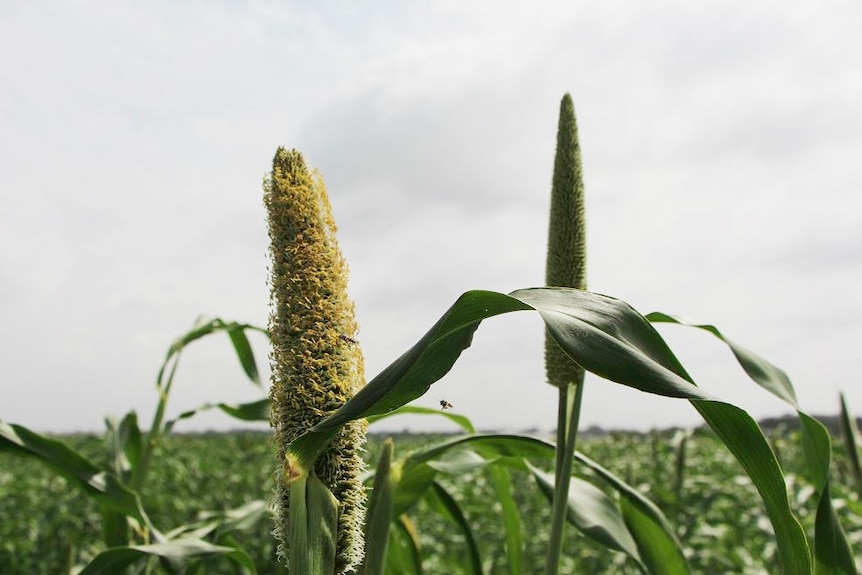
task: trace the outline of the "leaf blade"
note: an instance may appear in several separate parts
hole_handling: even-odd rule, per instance
[[[144,522],[140,509],[137,494],[126,487],[115,475],[100,468],[61,442],[38,434],[20,425],[8,424],[0,421],[0,451],[12,451],[37,460],[47,465],[78,487],[104,507]]]

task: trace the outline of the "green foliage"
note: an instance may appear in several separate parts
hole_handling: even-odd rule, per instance
[[[862,464],[860,464],[859,447],[859,432],[856,421],[851,415],[846,405],[845,397],[842,392],[839,397],[841,406],[840,415],[841,429],[850,470],[855,481],[857,492],[862,497]]]
[[[733,458],[710,431],[696,430],[687,443],[687,462],[679,503],[668,487],[675,463],[675,431],[655,432],[659,458],[654,457],[649,434],[621,432],[581,436],[582,450],[663,510],[689,561],[692,573],[773,573],[776,548],[756,490]],[[99,550],[100,522],[97,504],[67,488],[65,481],[33,459],[0,455],[0,507],[5,521],[0,522],[0,574],[63,574],[72,549],[72,565],[85,565]],[[165,439],[158,465],[154,467],[143,503],[156,525],[174,526],[201,521],[201,510],[236,509],[265,497],[271,491],[272,457],[269,435],[261,431],[198,435],[178,434]],[[507,572],[506,533],[493,480],[487,467],[476,467],[459,475],[441,474],[435,479],[457,503],[470,528],[485,573]],[[463,532],[428,499],[411,507],[408,522],[420,546],[426,573],[461,573],[469,560]],[[548,533],[549,506],[529,472],[509,467],[513,495],[523,524],[523,573],[541,573]],[[563,572],[623,574],[640,573],[635,565],[591,540],[572,535],[565,540],[561,568]],[[252,558],[258,573],[278,573],[271,521],[267,513],[232,534],[237,543]],[[862,510],[849,475],[832,485],[834,499],[842,503],[837,512],[855,546],[862,543]],[[808,533],[813,533],[816,499],[807,481],[791,471],[787,473],[790,496]],[[802,469],[804,460],[799,432],[781,428],[769,433],[770,442],[779,449],[784,470]],[[66,436],[58,438],[96,462],[102,455],[102,438],[91,436]],[[394,441],[403,454],[453,438],[434,435],[394,435]],[[210,559],[200,565],[199,572],[229,574],[236,572],[229,562]],[[402,551],[403,526],[394,524],[387,559]],[[369,439],[369,463],[375,465],[386,435],[372,434]],[[590,468],[579,463],[575,472],[581,478],[601,486]],[[842,447],[833,446],[835,462],[841,467],[848,462]],[[550,458],[536,460],[543,468],[550,470]]]
[[[169,573],[191,572],[208,559],[218,557],[235,563],[244,574],[256,572],[251,559],[233,540],[232,532],[247,522],[248,517],[238,517],[236,512],[215,513],[200,521],[180,526],[164,533],[157,528],[142,503],[147,487],[155,451],[170,433],[176,420],[194,415],[198,411],[214,406],[208,404],[180,415],[177,419],[165,421],[168,399],[181,353],[188,344],[213,333],[227,333],[244,371],[253,384],[260,386],[257,369],[245,331],[264,331],[254,327],[215,319],[207,322],[196,322],[194,327],[171,345],[156,380],[158,400],[152,425],[146,435],[139,430],[136,413],[131,412],[119,421],[109,417],[104,442],[106,450],[98,464],[62,442],[38,434],[22,426],[0,422],[0,453],[11,453],[44,464],[97,504],[103,545],[95,547],[99,551],[83,568],[82,573],[121,573],[134,566],[137,570],[148,569],[157,562]],[[245,417],[252,413],[265,414],[259,401],[247,406],[216,405],[229,414]],[[69,572],[78,563],[74,560],[77,550],[73,543],[66,547],[65,571]],[[17,562],[11,562],[15,570],[20,568]]]

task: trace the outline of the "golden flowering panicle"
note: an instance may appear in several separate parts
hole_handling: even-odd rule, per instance
[[[273,161],[272,172],[264,183],[264,202],[268,212],[271,266],[271,309],[269,321],[271,340],[271,388],[272,420],[281,464],[289,444],[346,401],[364,384],[364,367],[362,353],[355,339],[357,331],[353,304],[347,294],[347,266],[336,241],[336,230],[325,186],[318,172],[310,172],[300,152],[278,148]],[[313,470],[338,500],[337,572],[343,572],[360,563],[362,558],[365,493],[359,477],[364,468],[361,453],[364,447],[367,423],[363,420],[347,423],[316,462]],[[280,553],[284,558],[291,550],[287,548],[288,536],[289,485],[279,477],[276,490],[276,534],[280,541]]]

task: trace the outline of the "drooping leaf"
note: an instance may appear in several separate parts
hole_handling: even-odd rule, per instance
[[[654,312],[644,316],[652,323],[671,323],[700,329],[709,332],[728,346],[746,373],[759,385],[777,397],[785,401],[795,408],[799,408],[795,392],[789,378],[785,372],[756,354],[737,344],[726,337],[713,325],[707,324],[699,324],[683,318],[660,312]]]
[[[409,511],[428,491],[436,478],[437,470],[427,463],[423,463],[405,468],[401,461],[401,472],[397,489],[394,498],[394,516],[399,516]]]
[[[440,416],[446,418],[460,427],[466,433],[475,433],[475,429],[472,423],[468,417],[459,414],[441,410],[415,406],[405,405],[389,412],[382,414],[367,417],[368,424],[372,424],[384,419],[394,416],[401,415],[419,415]]]
[[[606,379],[653,394],[690,399],[713,399],[710,395],[694,386],[679,362],[664,341],[647,320],[625,302],[611,297],[580,290],[561,288],[535,288],[513,291],[511,296],[529,305],[539,313],[559,345],[576,362],[589,371]]]
[[[626,525],[638,548],[640,558],[651,575],[688,575],[690,571],[682,546],[674,533],[673,528],[659,508],[641,493],[595,461],[578,452],[575,456],[576,460],[594,472],[596,476],[617,492],[620,497],[620,508]]]
[[[463,535],[465,540],[465,549],[469,561],[465,566],[465,573],[482,574],[480,552],[471,527],[458,503],[440,483],[434,482],[426,496],[430,508],[447,518],[455,524]]]
[[[386,555],[386,568],[388,573],[407,573],[419,575],[423,573],[421,547],[418,534],[411,520],[404,514],[395,519],[395,529],[390,531],[389,551]]]
[[[198,521],[180,526],[166,533],[165,537],[170,540],[182,538],[196,538],[200,539],[214,537],[216,541],[226,534],[238,531],[246,531],[257,525],[262,521],[270,519],[270,513],[267,503],[262,500],[253,500],[237,508],[224,511],[203,511],[198,514],[200,518]]]
[[[194,409],[183,412],[173,419],[165,423],[165,433],[170,433],[175,425],[180,421],[190,418],[201,412],[213,409],[218,409],[230,416],[243,421],[270,421],[270,402],[268,398],[263,399],[243,404],[207,403]]]
[[[8,424],[0,421],[0,451],[8,451],[32,458],[45,464],[79,488],[103,507],[121,514],[144,522],[137,495],[123,484],[116,475],[100,468],[61,442],[38,434],[20,425]]]
[[[390,411],[425,393],[431,384],[448,372],[462,351],[470,344],[473,333],[482,319],[507,312],[530,309],[538,311],[561,348],[578,364],[597,375],[636,389],[664,396],[689,399],[750,476],[760,495],[775,532],[781,567],[787,575],[810,574],[811,556],[803,529],[790,507],[783,475],[776,458],[757,423],[743,410],[714,398],[698,388],[651,324],[626,303],[610,297],[583,291],[563,288],[533,288],[514,292],[509,296],[493,292],[466,292],[415,346],[383,371],[349,401],[291,444],[289,451],[305,466],[310,465],[342,424],[353,419]]]
[[[590,483],[577,477],[572,477],[570,481],[567,502],[567,520],[586,536],[607,548],[624,553],[638,565],[642,567],[641,561],[637,546],[625,523],[622,514],[616,504],[602,491]],[[530,465],[529,468],[541,491],[551,501],[555,487],[555,476]]]
[[[805,533],[800,522],[791,509],[783,474],[775,454],[756,421],[745,411],[728,403],[693,400],[692,403],[707,423],[746,471],[760,496],[775,533],[781,567],[786,575],[794,574],[807,575],[811,573],[811,553]]]
[[[243,325],[232,322],[224,326],[230,338],[237,356],[244,371],[252,383],[259,387],[262,387],[253,351],[250,344],[245,331],[247,327]]]
[[[229,336],[242,367],[246,374],[252,382],[260,388],[261,383],[251,347],[245,334],[246,330],[253,331],[268,335],[267,329],[249,324],[243,324],[235,322],[226,322],[218,318],[209,320],[199,319],[192,329],[175,340],[169,348],[163,364],[157,377],[157,385],[161,388],[166,382],[164,375],[167,368],[172,364],[171,360],[192,342],[218,331],[225,331]]]
[[[230,560],[243,570],[242,573],[256,573],[254,562],[244,551],[231,547],[214,545],[200,539],[180,539],[159,544],[115,547],[98,554],[78,575],[113,575],[117,573],[122,573],[124,569],[146,561],[151,557],[156,557],[180,565],[190,560],[216,556],[220,556]]]
[[[713,325],[701,324],[659,312],[647,315],[649,321],[671,323],[706,330],[728,346],[746,373],[757,384],[793,407],[797,412],[801,424],[805,471],[818,493],[819,501],[815,523],[815,568],[819,574],[824,565],[836,565],[849,570],[854,564],[849,544],[832,505],[829,483],[831,460],[831,439],[825,426],[800,408],[791,380],[784,371],[756,354],[729,339]],[[826,529],[822,534],[817,529]]]

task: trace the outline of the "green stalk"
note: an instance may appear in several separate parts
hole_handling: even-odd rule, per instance
[[[848,459],[850,469],[854,479],[857,492],[862,499],[862,465],[860,465],[859,449],[857,440],[859,433],[855,418],[852,417],[847,407],[843,392],[839,395],[841,411],[840,416],[842,434],[844,439],[845,449]]]
[[[568,495],[579,426],[579,418],[583,392],[583,385],[559,388],[559,402],[558,425],[555,458],[555,475],[556,479],[552,507],[551,541],[546,559],[545,574],[555,574],[559,572],[559,564],[562,552],[562,545],[568,510]],[[562,428],[564,433],[559,433]]]
[[[586,289],[585,269],[586,265],[585,228],[582,167],[573,102],[567,93],[561,100],[552,188],[545,285]],[[583,392],[584,370],[563,352],[550,333],[546,329],[545,360],[547,381],[559,389],[555,474],[556,481],[552,505],[551,536],[545,563],[545,574],[552,575],[558,574],[566,523],[568,491],[576,445]]]
[[[675,470],[673,486],[674,499],[673,512],[674,519],[676,519],[682,506],[682,496],[685,477],[685,473],[687,454],[687,447],[688,441],[691,436],[691,431],[682,431],[677,433],[675,438],[676,442],[675,459]]]
[[[159,401],[149,430],[143,443],[140,461],[133,471],[130,481],[130,487],[135,490],[140,491],[144,484],[152,459],[152,455],[159,441],[163,431],[163,423],[166,411],[167,403],[175,373],[179,362],[182,348],[176,349],[172,346],[168,353],[168,356],[157,377],[157,388],[159,392]],[[172,361],[166,382],[164,378],[165,368],[172,359]]]

